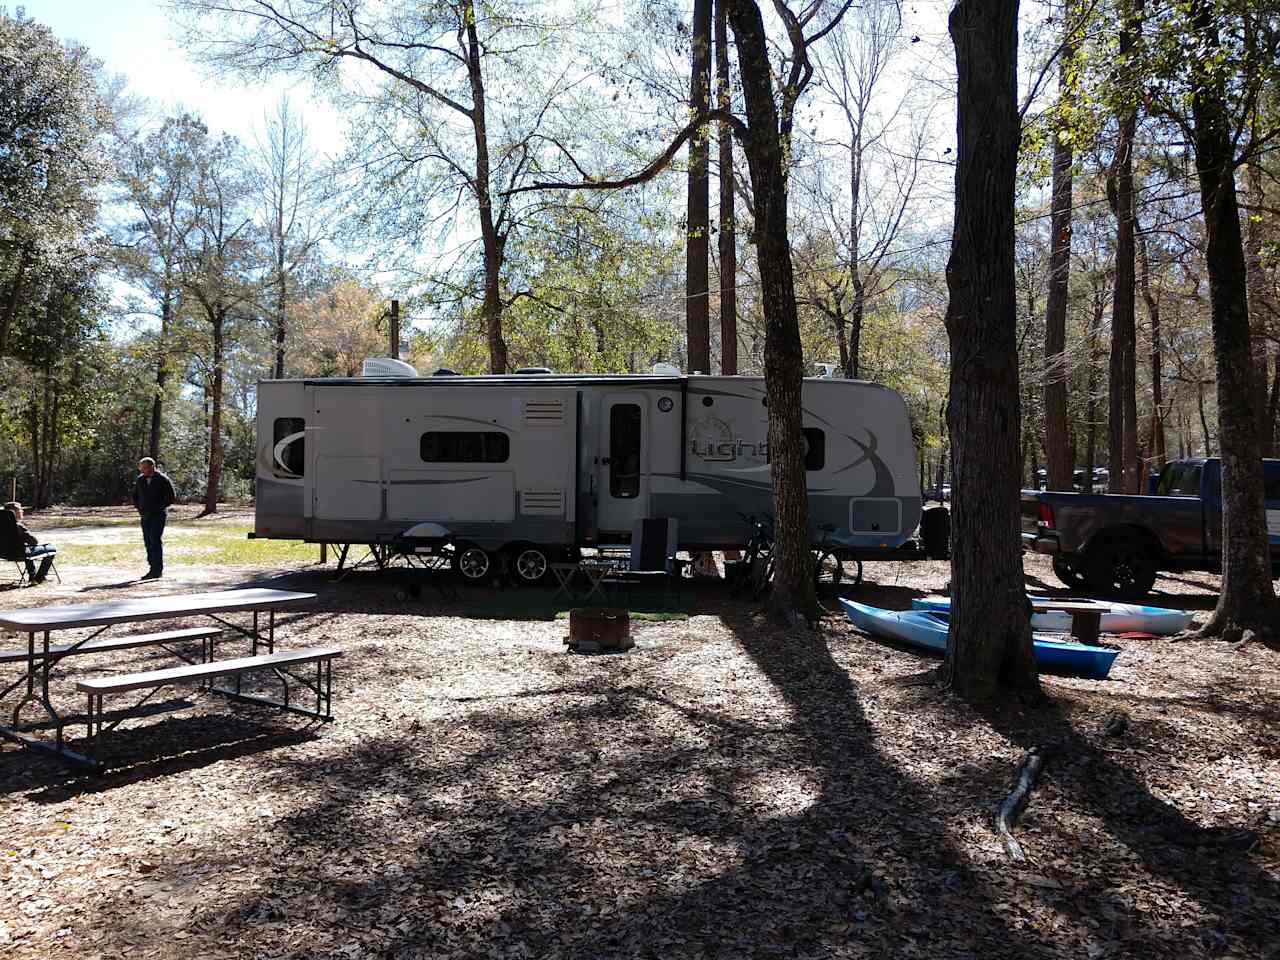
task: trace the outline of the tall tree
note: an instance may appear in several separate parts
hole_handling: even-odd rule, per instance
[[[1184,60],[1191,86],[1191,130],[1207,238],[1206,261],[1210,282],[1211,314],[1216,368],[1223,497],[1222,552],[1222,583],[1218,603],[1200,635],[1213,637],[1229,629],[1253,628],[1280,637],[1280,612],[1273,587],[1268,542],[1261,459],[1262,445],[1255,405],[1257,367],[1251,354],[1251,334],[1247,298],[1248,279],[1235,178],[1238,138],[1248,120],[1247,103],[1257,95],[1258,84],[1275,80],[1280,37],[1275,34],[1250,61],[1240,62],[1237,44],[1224,39],[1223,12],[1213,0],[1190,0],[1191,48]],[[1243,148],[1246,159],[1260,144],[1251,137]],[[1239,105],[1241,96],[1247,107],[1242,117]]]
[[[161,326],[154,342],[154,385],[147,450],[150,457],[161,459],[162,412],[171,374],[170,337],[176,315],[182,306],[181,257],[188,235],[196,224],[194,159],[206,148],[208,135],[203,123],[187,114],[166,120],[160,129],[124,145],[120,174],[123,197],[131,210],[131,219],[124,225],[118,259],[126,279],[144,289],[152,301]]]
[[[686,293],[685,304],[688,370],[710,374],[709,274],[710,209],[709,204],[709,138],[707,126],[703,126],[689,139],[689,157],[686,228]],[[691,48],[690,112],[693,117],[706,116],[710,110],[710,93],[712,30],[712,0],[694,0]]]
[[[1136,398],[1136,268],[1135,224],[1136,216],[1133,155],[1138,115],[1137,48],[1141,30],[1142,0],[1119,0],[1120,22],[1116,76],[1113,86],[1117,104],[1117,134],[1115,150],[1107,176],[1107,197],[1116,220],[1115,279],[1113,298],[1110,376],[1109,440],[1110,491],[1120,493],[1138,493],[1140,485],[1138,466]]]
[[[1074,467],[1068,418],[1068,390],[1069,370],[1066,349],[1066,326],[1070,272],[1074,152],[1071,121],[1078,94],[1078,66],[1076,59],[1078,25],[1072,3],[1068,1],[1062,13],[1063,34],[1059,55],[1059,87],[1056,122],[1053,129],[1050,234],[1050,272],[1045,310],[1044,440],[1047,462],[1047,485],[1049,490],[1071,490]]]
[[[76,270],[73,263],[88,254],[90,231],[97,213],[96,189],[109,170],[108,159],[98,138],[108,120],[107,108],[97,88],[98,64],[83,47],[61,44],[48,28],[25,17],[20,7],[14,18],[0,7],[0,137],[0,356],[6,355],[15,318],[33,290],[39,288],[38,276]]]
[[[221,139],[207,141],[204,150],[195,158],[194,183],[195,225],[185,239],[182,256],[182,284],[208,328],[211,346],[206,391],[209,413],[208,467],[204,514],[217,512],[223,468],[223,408],[228,332],[239,311],[256,293],[253,285],[254,251],[250,202],[251,185],[243,150],[235,139],[225,135]]]
[[[1014,260],[1014,196],[1020,124],[1015,100],[1018,0],[959,0],[949,15],[949,31],[955,47],[958,76],[955,226],[946,273],[950,297],[945,318],[951,349],[949,428],[953,450],[955,483],[952,516],[952,613],[944,673],[947,684],[961,696],[979,700],[1038,690],[1038,677],[1033,657],[1020,542],[1020,395],[1018,377]]]
[[[554,69],[547,69],[547,51],[564,27],[581,24],[581,15],[548,13],[546,6],[530,2],[491,11],[471,0],[400,5],[358,0],[176,0],[188,15],[188,43],[205,62],[251,77],[273,72],[308,73],[320,79],[349,108],[353,121],[353,144],[346,159],[360,174],[355,186],[363,207],[359,222],[384,235],[380,250],[384,270],[397,242],[420,270],[420,245],[474,226],[479,234],[479,281],[471,282],[473,258],[445,258],[430,279],[443,299],[477,304],[485,331],[490,372],[506,372],[510,366],[503,324],[504,278],[509,240],[526,213],[511,206],[512,190],[536,173],[559,169],[581,128],[580,113],[560,106],[589,72],[578,56],[565,55]],[[465,251],[473,249],[473,234],[457,245]],[[586,109],[585,97],[572,107]]]
[[[289,309],[295,277],[313,255],[326,234],[326,211],[330,194],[329,181],[317,167],[315,156],[310,146],[306,127],[286,96],[282,97],[271,114],[266,117],[265,136],[258,144],[254,161],[260,193],[260,230],[266,240],[271,271],[267,312],[270,317],[274,344],[273,376],[277,379],[284,378]]]
[[[728,119],[720,119],[718,126],[719,198],[719,227],[718,238],[720,311],[721,375],[736,375],[738,371],[737,290],[737,232],[735,220],[734,141],[732,126]],[[715,2],[715,36],[716,106],[726,117],[732,107],[727,19],[724,0]]]

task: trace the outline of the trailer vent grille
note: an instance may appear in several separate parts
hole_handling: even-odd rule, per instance
[[[564,494],[562,490],[547,490],[541,491],[523,490],[520,494],[520,512],[525,515],[552,516],[563,516],[564,510]]]
[[[523,415],[525,423],[531,426],[552,426],[564,424],[564,401],[560,399],[529,399],[524,401],[523,408]]]

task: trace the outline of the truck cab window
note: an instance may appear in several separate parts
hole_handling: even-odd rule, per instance
[[[641,406],[634,404],[615,404],[610,410],[610,433],[609,474],[610,496],[620,499],[635,498],[639,496],[642,432]]]
[[[305,418],[276,418],[273,424],[273,451],[272,456],[274,472],[277,477],[295,478],[303,476],[305,471]]]

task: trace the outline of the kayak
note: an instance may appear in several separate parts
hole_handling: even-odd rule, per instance
[[[1134,632],[1161,635],[1172,635],[1187,629],[1193,618],[1193,614],[1178,610],[1135,604],[1104,601],[1092,601],[1105,609],[1101,616],[1100,631],[1106,633]],[[1071,629],[1071,614],[1064,611],[1033,613],[1031,620],[1033,630],[1051,633],[1069,633]],[[912,608],[918,610],[948,613],[952,598],[940,596],[931,596],[912,600]],[[1031,600],[1050,599],[1030,596]]]
[[[896,640],[914,646],[941,653],[946,652],[949,614],[945,611],[927,610],[889,611],[841,598],[840,602],[853,626],[871,635]],[[1103,647],[1083,644],[1054,635],[1033,633],[1033,647],[1037,664],[1041,668],[1052,669],[1091,679],[1105,679],[1119,651]]]

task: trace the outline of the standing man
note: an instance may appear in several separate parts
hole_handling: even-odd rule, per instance
[[[163,554],[162,539],[167,517],[167,511],[176,499],[175,487],[169,477],[157,469],[153,458],[145,457],[139,463],[140,474],[135,481],[133,498],[135,506],[139,512],[149,568],[148,572],[140,580],[152,580],[161,578],[163,574]]]

